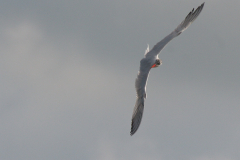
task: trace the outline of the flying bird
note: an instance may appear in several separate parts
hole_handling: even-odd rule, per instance
[[[142,118],[144,107],[144,102],[147,96],[146,95],[146,88],[148,76],[151,69],[151,68],[155,68],[161,65],[162,61],[159,59],[158,55],[162,49],[166,46],[166,44],[179,35],[190,26],[193,21],[198,17],[202,10],[204,6],[203,2],[195,11],[193,7],[193,9],[180,24],[181,25],[178,25],[176,29],[163,39],[159,42],[150,50],[149,49],[149,45],[148,47],[145,53],[145,54],[144,58],[140,61],[140,68],[135,82],[135,86],[137,95],[135,106],[133,111],[131,127],[130,135],[133,135],[138,129],[140,125]]]

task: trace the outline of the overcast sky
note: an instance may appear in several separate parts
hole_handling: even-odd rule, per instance
[[[201,5],[203,1],[182,0],[181,2],[170,0],[121,0],[117,1],[101,0],[70,0],[66,1],[48,0],[37,1],[31,0],[1,0],[0,7],[0,77],[0,160],[7,160],[123,160],[238,160],[240,156],[240,64],[239,41],[240,33],[239,8],[240,0],[206,0],[201,14],[187,30],[169,43],[159,56],[163,63],[160,67],[151,70],[147,88],[147,96],[143,118],[139,129],[134,135],[130,136],[131,118],[136,96],[134,84],[140,62],[149,43],[150,48],[175,29],[191,10]]]

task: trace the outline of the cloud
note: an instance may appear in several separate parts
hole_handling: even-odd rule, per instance
[[[211,157],[207,156],[203,156],[198,158],[192,158],[195,160],[233,160],[233,159],[222,156],[209,156]]]
[[[182,159],[211,160],[220,159],[235,160],[239,155],[239,74],[238,33],[239,24],[234,15],[238,15],[238,10],[234,8],[238,2],[232,1],[225,5],[225,1],[206,2],[205,7],[198,20],[185,32],[169,44],[160,55],[163,65],[157,69],[151,70],[147,88],[147,97],[143,121],[135,136],[129,136],[131,116],[135,101],[135,92],[134,83],[141,59],[148,43],[152,46],[177,26],[188,11],[203,2],[185,1],[182,7],[176,7],[169,1],[137,1],[113,1],[79,2],[75,1],[61,2],[54,1],[30,3],[26,1],[16,2],[5,1],[0,7],[4,14],[0,28],[0,73],[1,77],[0,90],[0,142],[0,159],[149,159]]]

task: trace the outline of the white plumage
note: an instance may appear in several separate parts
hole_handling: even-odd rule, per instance
[[[161,65],[161,61],[158,57],[158,55],[162,49],[166,46],[166,44],[179,35],[190,26],[191,23],[198,17],[202,10],[204,6],[203,2],[194,12],[194,7],[193,9],[186,17],[178,27],[171,33],[162,40],[159,42],[149,51],[149,45],[145,53],[145,57],[140,61],[140,68],[135,82],[135,86],[137,94],[137,97],[132,117],[131,130],[130,134],[132,135],[136,132],[140,125],[143,113],[144,107],[144,101],[146,98],[146,88],[148,76],[151,68],[153,68],[157,67]]]

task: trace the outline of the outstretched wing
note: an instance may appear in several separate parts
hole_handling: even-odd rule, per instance
[[[145,56],[146,57],[152,57],[157,55],[166,45],[169,42],[174,38],[181,34],[183,31],[187,29],[194,20],[198,17],[202,10],[204,6],[204,3],[202,3],[195,11],[193,7],[193,9],[186,17],[178,27],[171,33],[162,40],[155,45]]]
[[[145,58],[141,60],[140,65],[140,69],[137,76],[135,83],[136,93],[137,91],[137,96],[135,105],[132,117],[131,130],[130,134],[132,135],[136,132],[140,125],[143,113],[144,107],[144,101],[146,98],[146,88],[148,76],[151,68],[151,63],[148,61],[150,60]]]

